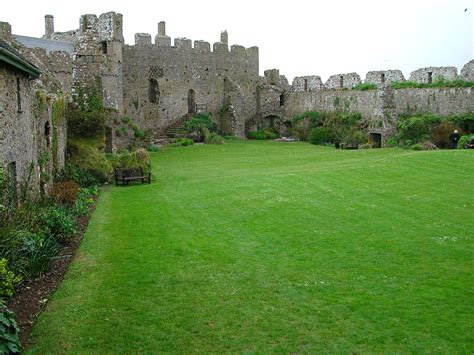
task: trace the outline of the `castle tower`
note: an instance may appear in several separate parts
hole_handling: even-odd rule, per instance
[[[221,37],[220,42],[225,44],[228,45],[228,32],[225,30],[221,32],[220,39]]]
[[[167,47],[171,46],[171,39],[170,37],[166,35],[166,22],[162,21],[158,23],[158,33],[155,37],[155,44],[159,46],[163,46]]]
[[[51,39],[52,35],[54,32],[54,19],[53,15],[48,15],[45,15],[45,33],[44,38]]]

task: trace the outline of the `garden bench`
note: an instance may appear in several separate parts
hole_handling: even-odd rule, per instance
[[[120,181],[124,185],[128,185],[130,181],[140,181],[141,179],[142,184],[146,182],[151,183],[151,173],[144,173],[143,168],[139,167],[140,168],[119,168],[115,169],[115,180],[117,187]]]

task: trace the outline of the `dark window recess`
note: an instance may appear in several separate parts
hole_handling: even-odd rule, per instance
[[[285,98],[283,94],[281,96],[280,94],[279,100],[280,106],[283,106],[285,102]]]
[[[428,72],[428,84],[431,84],[432,82],[432,72]]]
[[[45,138],[47,147],[49,147],[51,143],[51,133],[50,124],[48,120],[45,124],[44,131]]]
[[[381,83],[385,83],[385,75],[383,72],[381,75]]]
[[[21,102],[21,87],[20,78],[16,78],[17,88],[16,94],[17,96],[17,108],[18,112],[20,112],[22,111]]]
[[[158,83],[156,79],[149,79],[149,99],[148,97],[149,102],[153,104],[157,104],[159,101],[159,90]]]
[[[102,54],[107,54],[108,49],[107,47],[107,43],[108,42],[104,41],[102,42],[101,43],[101,48]]]
[[[188,113],[191,114],[195,114],[196,112],[195,92],[193,89],[192,90],[191,88],[188,92]]]
[[[339,87],[342,88],[343,88],[344,84],[344,78],[341,74],[341,76],[339,76]]]
[[[308,91],[308,80],[306,79],[304,79],[304,91]]]

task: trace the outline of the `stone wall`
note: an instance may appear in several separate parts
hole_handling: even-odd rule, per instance
[[[386,70],[382,71],[370,71],[366,74],[365,83],[375,84],[377,86],[389,84],[393,82],[404,82],[405,80],[403,73],[399,70]]]
[[[453,67],[427,67],[425,68],[421,68],[411,72],[409,81],[412,81],[422,83],[430,83],[440,79],[449,80],[453,80],[457,79],[457,68]]]
[[[27,181],[30,164],[37,162],[38,154],[35,136],[36,130],[34,117],[32,109],[34,98],[31,82],[25,74],[14,69],[13,67],[1,66],[0,69],[0,161],[3,163],[5,171],[12,173],[12,169],[15,170],[16,178],[18,182]],[[33,172],[31,184],[37,191],[39,188],[39,171],[35,169]]]
[[[318,76],[300,76],[294,78],[292,83],[293,89],[296,92],[301,92],[312,91],[321,90],[325,87],[324,86],[320,77]]]
[[[350,73],[346,74],[338,74],[330,76],[326,83],[325,84],[325,88],[330,89],[334,89],[345,88],[349,89],[361,83],[361,81],[360,76],[356,73]]]
[[[175,46],[169,46],[162,42],[155,44],[142,40],[144,35],[140,35],[137,44],[133,46],[123,46],[123,98],[124,106],[123,113],[131,116],[141,129],[158,131],[162,134],[167,127],[187,114],[196,111],[209,112],[219,121],[220,113],[226,104],[226,79],[232,81],[232,85],[227,86],[234,92],[239,92],[239,100],[233,99],[233,108],[241,115],[246,115],[250,107],[255,114],[256,107],[256,87],[258,83],[258,51],[256,47],[246,49],[242,46],[234,45],[229,48],[226,44],[220,42],[214,43],[212,52],[209,42],[195,40],[193,48],[191,39],[175,38]],[[160,41],[164,35],[158,33],[157,37]],[[242,135],[240,128],[234,134]]]

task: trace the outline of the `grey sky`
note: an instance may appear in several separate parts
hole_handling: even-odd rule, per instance
[[[294,76],[305,75],[320,75],[325,81],[329,75],[356,71],[363,79],[368,70],[401,69],[407,79],[410,72],[418,68],[428,66],[455,66],[460,70],[463,64],[474,58],[473,30],[474,24],[474,0],[422,0],[400,1],[342,0],[308,1],[304,0],[272,1],[241,0],[237,1],[179,0],[162,1],[98,0],[65,1],[52,0],[48,1],[9,1],[2,4],[0,20],[11,22],[14,33],[40,37],[44,32],[44,14],[54,14],[56,32],[78,28],[80,14],[114,11],[124,14],[124,36],[127,44],[133,44],[134,32],[148,32],[154,37],[157,31],[157,23],[162,20],[167,21],[167,34],[172,37],[186,37],[193,40],[202,39],[212,43],[218,41],[221,30],[228,29],[230,44],[240,44],[248,47],[256,45],[260,48],[260,71],[276,67],[291,81]]]

